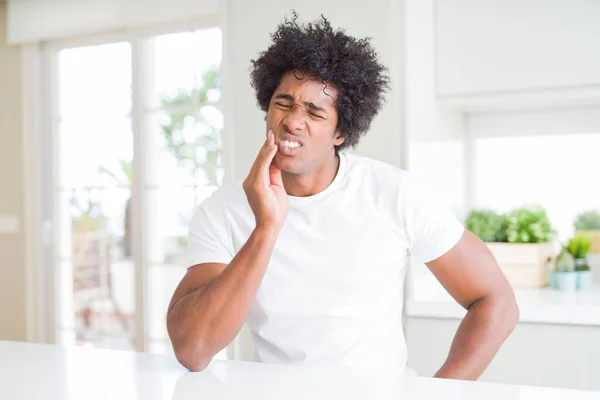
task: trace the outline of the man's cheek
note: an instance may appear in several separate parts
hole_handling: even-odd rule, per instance
[[[276,118],[278,119],[273,119],[272,123],[269,124],[269,129],[273,130],[274,133],[277,134],[283,122],[284,118]]]

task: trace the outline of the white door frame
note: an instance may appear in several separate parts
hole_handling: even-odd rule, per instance
[[[61,40],[55,42],[23,46],[23,109],[28,111],[23,113],[25,157],[24,161],[26,201],[24,225],[27,254],[26,262],[27,274],[28,340],[45,343],[56,343],[58,339],[58,317],[61,313],[57,290],[58,276],[59,244],[58,219],[59,214],[57,194],[59,150],[57,136],[58,96],[58,79],[57,54],[61,49],[128,41],[132,47],[132,70],[137,72],[132,76],[132,128],[134,140],[134,183],[131,189],[134,205],[132,219],[135,240],[132,244],[132,251],[135,268],[135,296],[136,300],[135,347],[136,351],[147,351],[147,292],[148,282],[146,252],[144,248],[144,199],[141,195],[145,160],[144,124],[142,116],[147,76],[142,60],[148,57],[144,42],[146,37],[221,26],[215,18],[135,30],[100,36]],[[230,169],[226,175],[226,182],[231,180],[233,158],[228,155],[233,150],[232,135],[224,134],[225,167]],[[229,356],[235,355],[230,349]]]

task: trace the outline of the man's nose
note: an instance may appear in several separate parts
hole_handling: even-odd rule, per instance
[[[305,127],[305,116],[303,111],[298,109],[289,112],[283,119],[282,124],[286,127],[289,132],[302,131]]]

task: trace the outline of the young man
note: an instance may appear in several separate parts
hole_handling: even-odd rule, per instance
[[[368,369],[402,370],[406,364],[406,349],[402,326],[403,282],[410,254],[420,257],[452,296],[468,310],[450,350],[449,356],[435,376],[460,379],[478,379],[519,319],[513,291],[484,244],[465,229],[434,195],[413,181],[409,173],[377,161],[344,153],[345,148],[355,145],[381,107],[389,81],[368,40],[358,40],[332,27],[324,18],[316,23],[299,26],[295,19],[279,26],[271,46],[254,61],[251,77],[260,107],[266,112],[266,139],[244,183],[221,188],[201,205],[191,222],[188,250],[190,268],[173,295],[167,318],[168,331],[178,360],[191,371],[204,370],[214,355],[232,341],[245,321],[253,333],[256,361],[295,364],[338,364]]]

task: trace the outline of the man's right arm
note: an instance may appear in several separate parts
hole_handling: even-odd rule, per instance
[[[271,256],[275,243],[287,214],[287,195],[284,188],[280,170],[271,164],[277,150],[274,140],[274,135],[270,131],[268,137],[259,153],[243,186],[249,204],[256,219],[256,227],[240,250],[228,265],[217,263],[198,264],[190,268],[175,291],[167,312],[167,328],[176,356],[183,366],[193,371],[202,370],[209,364],[215,354],[228,345],[240,330],[261,283]]]
[[[277,229],[256,228],[229,265],[221,264],[202,264],[191,267],[175,291],[167,315],[167,328],[177,357],[181,364],[193,372],[204,369],[212,359],[214,355],[227,346],[235,337],[241,328],[260,285],[270,258],[278,233]]]

